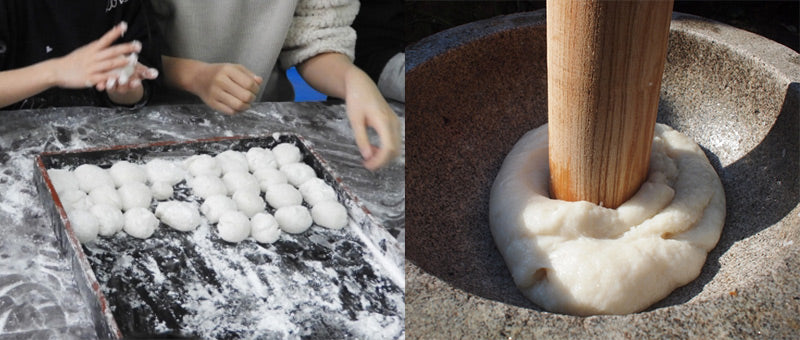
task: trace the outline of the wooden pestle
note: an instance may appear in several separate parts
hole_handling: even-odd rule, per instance
[[[584,200],[615,209],[635,194],[647,176],[662,75],[664,69],[673,1],[547,0],[547,59],[550,187],[551,197],[569,201]]]

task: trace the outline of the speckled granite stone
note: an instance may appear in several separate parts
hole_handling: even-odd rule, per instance
[[[795,338],[800,336],[800,276],[795,272],[800,264],[800,120],[800,55],[768,39],[706,19],[677,13],[673,15],[666,69],[662,85],[658,119],[697,140],[720,175],[725,189],[728,208],[726,222],[718,245],[712,250],[699,277],[644,312],[629,315],[581,317],[548,313],[527,300],[516,289],[488,228],[488,204],[490,187],[507,152],[524,133],[546,122],[546,60],[544,10],[493,18],[457,27],[424,39],[407,51],[407,127],[411,134],[407,169],[408,220],[406,277],[407,333],[409,339],[505,338]]]

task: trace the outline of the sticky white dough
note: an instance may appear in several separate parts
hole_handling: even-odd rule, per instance
[[[97,218],[99,225],[98,233],[102,236],[106,237],[111,236],[123,229],[124,219],[122,212],[119,208],[108,204],[96,204],[88,210]]]
[[[109,172],[116,187],[120,187],[125,184],[131,182],[138,182],[143,183],[147,181],[147,175],[141,165],[128,162],[129,161],[118,161],[113,164],[109,171]]]
[[[254,172],[253,174],[259,182],[261,190],[265,192],[269,186],[277,184],[284,184],[288,183],[288,179],[284,173],[277,169],[269,168],[265,169],[261,169]]]
[[[244,153],[236,151],[231,150],[227,150],[219,154],[215,157],[218,163],[222,170],[222,174],[226,174],[230,172],[249,172],[249,166],[248,162]]]
[[[145,169],[149,182],[152,183],[165,182],[174,185],[180,182],[186,177],[186,173],[177,162],[161,159],[152,159],[145,164]]]
[[[159,224],[159,221],[149,209],[141,208],[134,208],[124,213],[124,223],[123,230],[131,236],[142,239],[150,238]]]
[[[152,195],[156,200],[164,200],[168,199],[173,196],[174,192],[173,186],[167,182],[155,182],[150,186]]]
[[[289,184],[275,184],[277,185],[270,186],[265,193],[265,198],[268,204],[274,208],[279,208],[287,206],[300,205],[303,199],[301,193],[296,188]]]
[[[125,184],[118,189],[118,192],[120,196],[122,205],[122,210],[127,211],[136,208],[149,208],[152,198],[152,194],[150,188],[145,184],[138,182],[131,182]]]
[[[194,194],[205,199],[211,196],[218,195],[225,195],[228,193],[228,189],[224,182],[219,177],[206,175],[202,175],[192,179],[190,182],[190,186]]]
[[[237,211],[237,207],[235,202],[231,198],[224,195],[215,195],[207,198],[201,206],[200,210],[210,223],[217,223],[222,214],[227,211]]]
[[[49,169],[47,172],[51,182],[53,186],[57,193],[63,193],[72,190],[79,190],[78,180],[76,176],[68,169]]]
[[[303,163],[293,163],[282,166],[280,170],[286,175],[288,182],[296,187],[298,187],[310,179],[317,178],[316,173],[312,167],[307,164]]]
[[[82,191],[78,190],[70,190],[63,193],[58,194],[60,201],[66,212],[70,213],[68,212],[75,210],[87,210],[94,204],[87,194]]]
[[[100,186],[109,185],[114,185],[114,182],[109,173],[105,170],[96,165],[88,164],[84,164],[77,167],[73,172],[78,180],[80,190],[88,193],[93,189]]]
[[[246,158],[248,162],[249,168],[251,172],[255,172],[261,169],[277,168],[277,161],[274,154],[271,150],[258,147],[251,147],[246,153]]]
[[[168,226],[180,231],[190,231],[196,229],[199,225],[201,220],[198,208],[194,204],[187,202],[168,201],[162,202],[156,207],[155,215],[163,223]]]
[[[86,210],[73,210],[68,215],[69,222],[75,235],[82,244],[94,241],[97,237],[99,229],[99,223],[97,219],[93,214]]]
[[[300,186],[299,190],[302,195],[304,200],[311,206],[314,207],[317,203],[328,200],[337,201],[337,195],[334,189],[323,180],[318,178],[314,178],[307,181]]]
[[[251,237],[260,243],[272,243],[278,240],[281,234],[281,230],[277,222],[273,216],[267,213],[258,213],[251,217]]]
[[[107,185],[105,186],[101,186],[94,189],[89,193],[89,198],[92,200],[93,204],[108,204],[120,209],[122,208],[122,204],[120,196],[118,193],[116,188],[112,185]]]
[[[274,216],[280,227],[284,232],[295,234],[301,233],[307,230],[312,225],[313,221],[312,217],[307,208],[300,205],[296,205],[292,206],[286,206],[277,209]]]
[[[336,201],[322,201],[317,204],[311,209],[311,213],[314,223],[320,226],[332,229],[340,229],[348,224],[348,214],[346,209],[343,205]]]
[[[205,175],[210,176],[219,177],[222,173],[222,169],[215,158],[206,154],[192,156],[183,162],[184,166],[190,174],[196,177]]]
[[[232,197],[233,201],[236,203],[237,209],[246,215],[246,216],[251,217],[260,212],[264,211],[266,207],[266,203],[263,200],[258,193],[254,193],[250,191],[239,191],[234,193]]]
[[[300,149],[292,143],[282,143],[275,146],[272,150],[277,162],[279,167],[281,167],[288,164],[300,162],[302,159],[302,155]]]
[[[261,193],[260,185],[257,179],[253,175],[248,172],[242,172],[237,171],[226,173],[222,178],[222,179],[228,190],[228,194],[232,195],[236,192],[241,191],[247,191],[255,193]]]
[[[586,201],[568,202],[549,198],[549,182],[547,124],[525,134],[512,149],[506,158],[491,188],[489,213],[490,229],[517,286],[528,299],[550,311],[581,315],[630,313],[642,310],[698,276],[707,255],[719,238],[725,215],[725,198],[720,180],[701,149],[687,137],[662,124],[657,123],[650,160],[648,179],[633,197],[616,209],[609,209]]]
[[[235,243],[240,242],[249,236],[251,227],[249,218],[239,211],[226,211],[221,215],[217,224],[218,233],[221,238],[226,241]]]

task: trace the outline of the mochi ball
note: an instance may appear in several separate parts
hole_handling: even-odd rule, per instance
[[[217,224],[219,235],[225,241],[236,243],[246,239],[250,234],[250,221],[246,215],[239,211],[226,211],[221,215]]]
[[[343,205],[336,201],[322,201],[315,205],[311,210],[312,219],[317,225],[332,229],[340,229],[348,224],[348,214],[346,209]]]
[[[86,210],[73,210],[68,215],[69,222],[75,235],[82,244],[94,241],[97,237],[99,229],[99,223],[97,219],[93,214]]]
[[[219,177],[222,173],[222,169],[215,158],[206,154],[192,156],[183,162],[184,166],[193,176],[205,176],[203,175]]]
[[[190,186],[195,195],[205,199],[211,196],[218,195],[225,195],[228,193],[228,189],[224,182],[218,176],[205,175],[201,175],[190,180]]]
[[[262,191],[266,191],[269,186],[277,184],[284,184],[288,183],[287,177],[284,173],[277,169],[273,168],[266,168],[255,171],[253,174],[259,182]]]
[[[301,205],[303,200],[301,193],[293,186],[289,184],[275,184],[277,185],[270,186],[265,193],[265,198],[268,204],[274,208],[278,208],[295,205]]]
[[[173,196],[174,192],[173,186],[167,182],[155,182],[150,186],[153,197],[157,200],[164,200],[168,199]]]
[[[91,200],[87,194],[80,190],[70,190],[63,193],[59,193],[58,196],[60,200],[62,205],[67,213],[74,210],[84,210],[88,211],[93,204],[92,200]]]
[[[136,164],[126,161],[118,161],[113,164],[109,171],[116,187],[120,187],[125,184],[131,182],[138,182],[143,183],[147,181],[147,175],[141,165]]]
[[[67,169],[48,169],[47,172],[51,182],[53,186],[57,193],[63,193],[67,191],[74,190],[78,190],[79,188],[78,180],[74,173]]]
[[[74,170],[74,174],[78,180],[80,191],[89,192],[93,189],[100,186],[109,185],[113,186],[114,182],[109,173],[105,170],[96,165],[88,164],[84,164],[79,166]]]
[[[300,162],[302,159],[302,155],[300,149],[292,143],[282,143],[275,146],[272,150],[278,164],[281,167],[288,164]]]
[[[199,225],[201,220],[199,212],[197,208],[194,204],[186,202],[170,201],[162,202],[156,207],[155,215],[164,224],[180,231],[190,231],[196,229]]]
[[[312,224],[312,217],[307,208],[300,205],[294,205],[292,206],[286,206],[277,209],[274,216],[280,227],[284,232],[295,234],[301,233],[307,230]]]
[[[232,198],[236,205],[239,211],[243,212],[246,216],[251,217],[257,213],[265,211],[266,204],[263,200],[258,193],[254,193],[250,191],[239,191],[233,194]]]
[[[127,211],[136,208],[149,208],[152,198],[152,194],[150,188],[143,183],[137,182],[129,182],[120,187],[118,190],[122,205],[122,210]]]
[[[142,239],[146,239],[152,235],[159,224],[159,221],[149,209],[137,207],[129,210],[124,213],[124,223],[123,230],[131,236]]]
[[[337,201],[338,197],[334,189],[323,180],[318,178],[313,178],[300,185],[299,190],[302,195],[304,200],[312,207],[316,205],[319,202],[330,200],[333,201]]]
[[[120,209],[122,208],[121,198],[116,188],[112,185],[104,185],[106,186],[101,186],[94,189],[89,193],[89,198],[92,200],[93,204],[108,204]]]
[[[263,213],[258,213],[251,217],[251,235],[257,242],[264,243],[272,243],[278,240],[281,230],[277,222],[273,216],[267,213],[261,212]]]
[[[261,193],[260,185],[257,179],[253,175],[248,172],[243,172],[235,171],[226,173],[222,178],[228,190],[227,191],[229,195],[239,191],[248,191],[256,193]]]
[[[200,207],[200,210],[210,223],[217,223],[222,214],[227,211],[237,211],[236,203],[229,197],[224,195],[215,195],[207,198]]]
[[[145,164],[145,170],[150,183],[165,182],[174,185],[183,180],[187,175],[177,162],[165,160],[166,159],[152,159]]]
[[[231,150],[227,150],[219,154],[215,157],[218,163],[222,170],[222,173],[225,174],[231,172],[249,172],[249,166],[248,162],[244,153]]]
[[[277,161],[274,155],[271,150],[258,147],[253,147],[248,150],[245,155],[248,162],[249,168],[251,172],[254,172],[261,169],[277,168]]]
[[[316,173],[312,167],[307,164],[303,163],[291,163],[280,167],[280,171],[285,174],[289,183],[297,187],[298,187],[310,179],[317,178]]]
[[[124,218],[120,208],[109,204],[96,204],[88,210],[96,217],[99,223],[99,234],[106,237],[111,236],[123,229],[124,222]]]

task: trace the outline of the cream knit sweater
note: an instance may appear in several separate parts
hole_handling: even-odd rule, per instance
[[[258,98],[262,101],[292,101],[293,93],[283,71],[318,54],[326,52],[339,52],[353,60],[356,34],[350,26],[359,9],[358,0],[240,0],[229,1],[208,0],[153,0],[167,46],[166,55],[199,60],[212,63],[237,63],[243,65],[256,74],[264,78]]]

